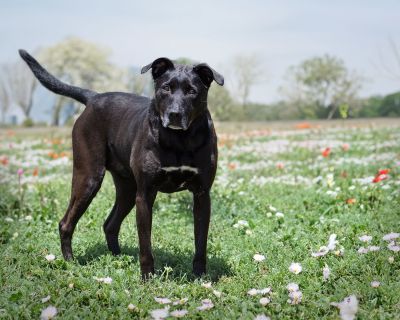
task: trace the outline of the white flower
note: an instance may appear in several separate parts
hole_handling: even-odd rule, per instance
[[[336,246],[336,245],[338,242],[336,239],[337,235],[335,234],[331,234],[329,238],[327,248],[331,251],[335,250]]]
[[[103,279],[103,282],[106,284],[111,284],[113,280],[111,279],[113,278],[107,277]]]
[[[380,286],[380,282],[378,281],[373,281],[370,283],[373,288],[376,288]]]
[[[289,267],[289,271],[295,274],[299,274],[302,270],[302,267],[300,263],[291,263],[291,265]]]
[[[28,216],[25,216],[25,220],[28,221],[32,221],[33,219],[34,218],[30,215],[26,215]]]
[[[400,237],[400,233],[392,233],[394,232],[384,235],[382,239],[386,241],[390,241],[396,239]]]
[[[132,312],[132,311],[136,311],[137,309],[137,308],[134,304],[130,303],[127,308],[128,308],[128,310]]]
[[[388,244],[387,248],[392,251],[395,252],[399,252],[400,250],[400,246],[396,245],[392,240],[392,242]]]
[[[394,262],[394,258],[395,257],[391,256],[388,258],[388,262],[392,264]]]
[[[167,298],[163,298],[155,297],[155,299],[154,297],[155,301],[161,304],[167,304],[171,303],[171,300]]]
[[[12,222],[15,221],[11,218],[10,217],[6,217],[5,220],[7,222]]]
[[[330,275],[330,270],[329,266],[325,264],[324,268],[323,269],[323,277],[325,281],[328,280],[328,279]]]
[[[71,289],[75,288],[74,287],[74,283],[69,283],[68,287]]]
[[[270,205],[269,206],[269,210],[273,212],[276,212],[278,210],[276,208]]]
[[[245,234],[247,235],[251,235],[253,233],[250,229],[246,229]]]
[[[213,293],[216,297],[220,298],[222,294],[220,291],[214,290],[213,289]]]
[[[257,315],[254,319],[255,320],[270,320],[270,317],[269,317],[264,314],[259,314],[261,315]]]
[[[319,248],[318,252],[310,254],[314,257],[316,257],[325,256],[329,251],[329,250],[327,246],[323,246]]]
[[[348,190],[350,190],[350,191],[355,189],[357,187],[353,185],[352,185],[350,186],[349,186]]]
[[[247,221],[245,220],[239,220],[238,222],[233,225],[233,227],[238,228],[245,227],[249,227],[249,225]]]
[[[297,283],[289,283],[287,286],[287,290],[290,292],[299,291],[299,287]]]
[[[361,247],[358,249],[358,253],[361,254],[365,254],[369,252],[369,249],[367,248]]]
[[[208,283],[202,283],[201,286],[205,288],[210,289],[212,288],[212,283],[210,282],[206,282]]]
[[[55,255],[51,254],[47,255],[46,254],[45,258],[47,261],[51,261],[55,260]]]
[[[254,260],[258,262],[261,262],[265,260],[265,256],[260,254],[255,254],[253,257]]]
[[[248,295],[253,296],[257,295],[259,291],[257,289],[253,288],[251,289],[247,292]]]
[[[372,236],[366,235],[362,235],[364,236],[360,236],[359,239],[360,241],[364,242],[368,242],[372,240]]]
[[[332,306],[337,306],[340,310],[340,315],[342,319],[343,320],[353,320],[358,310],[358,301],[356,296],[355,295],[351,295],[351,296],[345,298],[342,302],[336,303],[331,303]]]
[[[271,288],[269,287],[259,290],[259,293],[263,295],[267,294],[271,292]]]
[[[270,299],[266,297],[262,297],[259,301],[262,306],[265,306],[270,303]]]
[[[370,246],[367,248],[370,252],[379,251],[380,249],[380,247],[378,246]]]
[[[49,301],[50,299],[50,295],[46,296],[46,297],[41,299],[41,302],[44,303]]]
[[[284,218],[284,214],[281,212],[276,212],[275,216],[278,218]]]
[[[111,284],[112,282],[112,278],[109,277],[103,278],[92,277],[97,281],[100,282],[107,284]]]
[[[211,300],[209,299],[206,299],[202,300],[202,305],[198,307],[197,306],[197,310],[201,311],[208,310],[214,307],[214,306]]]
[[[302,298],[302,292],[300,291],[294,291],[289,293],[289,297],[290,299],[288,301],[289,304],[299,304],[301,302]]]
[[[174,306],[178,305],[182,305],[186,303],[188,300],[188,298],[182,298],[178,300],[177,300],[172,303]]]
[[[150,312],[151,316],[154,320],[161,320],[167,318],[169,315],[169,306],[166,307],[162,309],[157,309],[153,310]]]
[[[57,313],[57,311],[56,307],[52,306],[50,306],[42,310],[40,317],[41,320],[47,320],[51,319],[55,317]]]
[[[170,315],[173,317],[179,318],[184,317],[187,313],[188,315],[188,311],[185,309],[181,309],[183,310],[177,310],[170,312]]]

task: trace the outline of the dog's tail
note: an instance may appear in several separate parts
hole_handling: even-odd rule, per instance
[[[74,99],[84,104],[86,104],[89,99],[97,94],[96,92],[67,84],[59,80],[52,75],[39,64],[29,53],[24,50],[20,49],[19,53],[22,58],[28,65],[37,79],[41,82],[42,85],[54,93],[73,98]]]

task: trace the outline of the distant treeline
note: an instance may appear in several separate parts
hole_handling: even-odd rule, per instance
[[[297,103],[282,101],[270,104],[254,103],[250,102],[244,106],[236,103],[231,98],[226,105],[221,105],[220,101],[214,104],[212,95],[210,101],[210,109],[213,114],[215,119],[221,121],[258,121],[281,120],[314,119],[327,119],[332,107],[325,107],[315,104]],[[332,118],[361,118],[384,117],[400,117],[400,91],[386,96],[373,96],[369,98],[353,100],[351,104],[345,105],[345,112],[339,107],[333,114]]]

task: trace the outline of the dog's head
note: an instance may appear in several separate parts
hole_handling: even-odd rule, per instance
[[[142,68],[141,73],[145,73],[151,68],[155,86],[155,102],[163,127],[178,130],[187,130],[192,122],[207,109],[207,96],[209,87],[213,81],[222,86],[224,83],[224,77],[204,63],[191,66],[175,64],[167,58],[159,58]]]

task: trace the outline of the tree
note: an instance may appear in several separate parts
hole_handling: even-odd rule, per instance
[[[3,64],[0,68],[0,102],[1,122],[5,124],[5,116],[9,108],[11,102],[9,90],[8,83],[6,76],[6,68]]]
[[[232,98],[229,92],[226,88],[215,85],[212,85],[209,90],[208,97],[208,103],[209,109],[215,119],[221,121],[227,121],[232,120],[234,116],[238,112],[237,107]]]
[[[127,74],[126,70],[119,69],[109,61],[110,55],[110,51],[93,43],[82,40],[78,38],[70,37],[56,45],[42,50],[40,58],[52,74],[63,81],[75,86],[91,89],[100,92],[117,90],[122,91],[127,90]],[[53,125],[60,125],[60,120],[61,112],[66,103],[71,103],[66,97],[58,96],[53,109],[52,122]],[[77,102],[72,102],[74,106],[75,114],[82,110]]]
[[[249,97],[251,89],[254,85],[262,80],[263,70],[260,59],[257,55],[253,54],[254,55],[239,55],[234,58],[232,63],[234,75],[233,76],[235,83],[235,87],[234,91],[237,99],[244,108],[248,102]]]
[[[21,59],[15,63],[6,66],[4,71],[6,75],[9,88],[9,92],[12,99],[21,109],[27,119],[29,119],[31,110],[33,105],[33,96],[35,89],[37,85],[37,81],[28,67]]]
[[[293,66],[289,68],[286,75],[288,84],[282,89],[282,93],[286,96],[288,100],[299,105],[303,108],[306,106],[312,112],[318,112],[318,110],[327,110],[327,118],[330,119],[334,116],[340,106],[346,104],[351,105],[361,87],[361,78],[355,73],[349,71],[342,60],[336,57],[328,55],[323,55],[325,56],[312,58],[304,61],[297,66]]]

